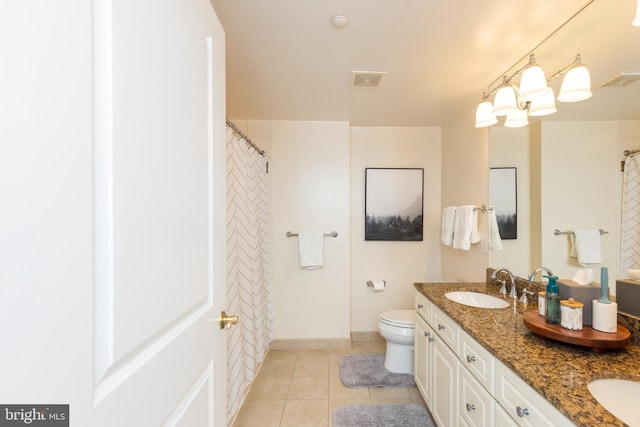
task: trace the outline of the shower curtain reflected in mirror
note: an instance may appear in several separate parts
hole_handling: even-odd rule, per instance
[[[620,271],[618,277],[623,278],[629,277],[625,270],[630,269],[640,269],[640,171],[639,156],[630,155],[625,159],[624,170],[622,201],[621,230],[620,263]]]
[[[267,187],[266,158],[250,147],[242,137],[237,135],[227,126],[226,166],[227,180],[227,312],[239,316],[239,323],[227,331],[227,386],[228,402],[227,407],[229,420],[235,416],[245,399],[249,388],[255,378],[259,364],[264,360],[270,343],[275,337],[271,278],[268,217],[269,213]]]

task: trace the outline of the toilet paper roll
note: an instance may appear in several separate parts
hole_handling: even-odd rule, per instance
[[[597,300],[593,300],[592,311],[592,328],[602,332],[613,333],[617,332],[617,303],[608,303],[610,304],[601,303]]]
[[[373,288],[374,292],[379,292],[384,291],[385,287],[385,281],[383,280],[379,281],[374,281],[373,284]]]

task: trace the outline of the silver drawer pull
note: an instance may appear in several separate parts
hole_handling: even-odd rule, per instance
[[[476,357],[475,356],[467,355],[466,358],[467,362],[470,363],[474,362],[476,361]]]
[[[522,409],[519,405],[516,409],[518,416],[522,418],[523,417],[526,415],[529,415],[529,412],[527,408]]]
[[[430,335],[430,333],[428,332],[424,332],[424,336],[427,337],[431,336]]]
[[[438,329],[441,330],[445,329],[445,326],[442,324],[438,324]]]
[[[422,309],[424,307],[423,304],[418,304],[417,307],[418,309]]]
[[[474,410],[475,410],[475,406],[472,404],[467,403],[466,406],[467,411],[470,412]]]
[[[429,342],[433,342],[434,340],[434,338],[430,336],[429,336],[428,340]]]

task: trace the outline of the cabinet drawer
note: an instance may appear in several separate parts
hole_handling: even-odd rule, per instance
[[[526,383],[502,363],[496,361],[496,397],[498,402],[513,419],[518,425],[535,427],[544,426],[572,426],[574,425],[549,402],[541,396],[530,386]]]
[[[416,313],[418,313],[427,323],[432,324],[432,318],[431,316],[433,305],[425,296],[420,293],[416,291],[415,298],[415,307]]]
[[[493,396],[495,396],[495,357],[490,353],[481,345],[460,328],[459,349],[459,357],[462,363],[488,391]]]
[[[432,309],[433,322],[430,324],[434,330],[451,349],[456,353],[458,353],[458,336],[459,326],[452,320],[435,306]]]
[[[460,420],[464,420],[466,425],[479,427],[484,426],[488,427],[494,425],[493,419],[495,407],[495,400],[470,372],[463,368],[459,370],[459,388],[458,411]]]

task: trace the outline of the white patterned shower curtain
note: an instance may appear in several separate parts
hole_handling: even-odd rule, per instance
[[[620,273],[618,277],[623,278],[628,277],[626,269],[640,269],[640,163],[638,156],[630,155],[625,159],[622,198],[621,233],[620,262]]]
[[[266,157],[261,155],[227,126],[226,164],[227,174],[227,304],[228,314],[239,315],[239,323],[227,331],[227,368],[228,420],[236,415],[245,399],[249,387],[255,378],[257,368],[266,355],[269,344],[275,337],[274,328],[270,262]]]

